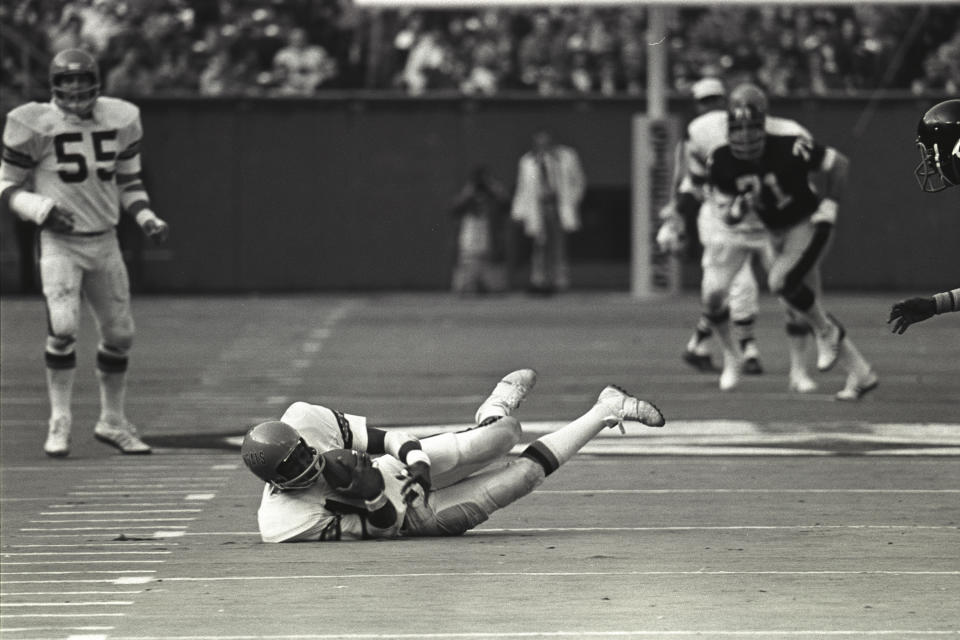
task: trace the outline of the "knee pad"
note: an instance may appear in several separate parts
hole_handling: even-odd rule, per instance
[[[126,371],[128,366],[128,360],[127,349],[123,349],[102,343],[100,343],[97,353],[97,369],[105,373],[122,373]]]
[[[46,366],[51,369],[71,369],[76,367],[75,337],[71,336],[63,336],[47,335],[45,351],[44,355]]]

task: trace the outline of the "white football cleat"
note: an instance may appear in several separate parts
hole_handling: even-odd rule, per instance
[[[597,404],[607,410],[610,414],[604,419],[609,422],[608,427],[619,427],[622,433],[626,433],[623,424],[623,420],[637,421],[647,426],[654,427],[662,427],[665,423],[665,419],[661,411],[650,402],[638,399],[615,385],[607,385],[598,396]]]
[[[492,416],[509,416],[519,405],[536,383],[537,375],[535,370],[527,368],[514,371],[506,375],[496,386],[489,396],[480,406],[475,415],[475,420],[477,424]]]
[[[729,354],[725,354],[723,369],[719,378],[719,389],[722,391],[730,391],[739,386],[743,367],[743,361],[734,356]]]
[[[807,394],[816,392],[818,388],[817,383],[805,372],[791,372],[789,378],[789,390],[796,393]]]
[[[69,454],[71,426],[71,418],[68,416],[61,416],[55,419],[51,418],[49,422],[48,436],[44,444],[44,451],[48,456],[55,457],[64,457]]]
[[[152,450],[150,446],[145,443],[140,439],[134,426],[127,421],[120,425],[115,425],[102,420],[95,425],[94,435],[97,440],[113,446],[125,454],[150,454]]]
[[[818,352],[817,365],[819,371],[824,372],[829,371],[837,362],[839,355],[840,344],[845,336],[845,329],[832,316],[828,316],[829,328],[823,333],[815,332],[815,338]]]
[[[836,394],[836,399],[842,401],[858,401],[865,395],[876,388],[879,383],[879,376],[871,369],[863,379],[850,373],[845,387]]]

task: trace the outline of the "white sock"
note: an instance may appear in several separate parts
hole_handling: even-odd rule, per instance
[[[553,458],[549,465],[548,474],[566,462],[603,429],[609,426],[605,419],[609,416],[609,409],[599,404],[592,408],[586,413],[572,422],[559,429],[540,438],[529,446],[535,449],[547,449]]]
[[[114,425],[122,425],[125,421],[125,410],[126,372],[114,372],[108,373],[98,369],[97,373],[100,385],[101,414],[99,419]]]
[[[71,417],[72,413],[71,408],[72,391],[75,375],[75,368],[59,369],[46,368],[47,386],[51,412],[51,419],[62,417]]]

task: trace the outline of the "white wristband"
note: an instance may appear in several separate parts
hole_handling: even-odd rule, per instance
[[[22,218],[34,222],[41,226],[46,220],[50,212],[55,207],[55,202],[51,198],[39,194],[24,190],[18,189],[10,196],[9,203],[10,208],[18,215]]]
[[[137,224],[142,228],[146,222],[152,220],[158,220],[158,218],[152,210],[148,209],[144,209],[137,213],[135,217]]]
[[[811,222],[818,223],[824,222],[832,225],[836,223],[838,208],[838,204],[835,200],[828,198],[824,198],[816,210],[811,217]]]
[[[423,462],[430,466],[430,460],[428,455],[421,449],[413,449],[408,451],[405,460],[405,464],[409,466],[417,462]]]

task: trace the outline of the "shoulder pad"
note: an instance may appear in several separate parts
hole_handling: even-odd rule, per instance
[[[111,97],[101,96],[98,99],[94,109],[94,114],[97,120],[103,123],[119,128],[121,128],[139,120],[140,116],[140,109],[135,105],[125,100]]]
[[[687,138],[694,152],[700,155],[706,156],[714,149],[726,142],[727,136],[727,122],[726,111],[716,110],[700,115],[689,123],[687,130]]]
[[[765,130],[768,134],[786,136],[802,136],[808,138],[813,138],[808,130],[797,122],[793,120],[784,118],[770,116],[766,118]]]
[[[56,107],[50,103],[29,102],[13,109],[8,114],[7,119],[18,124],[22,127],[38,133],[48,132],[54,126],[57,119],[63,116]]]

